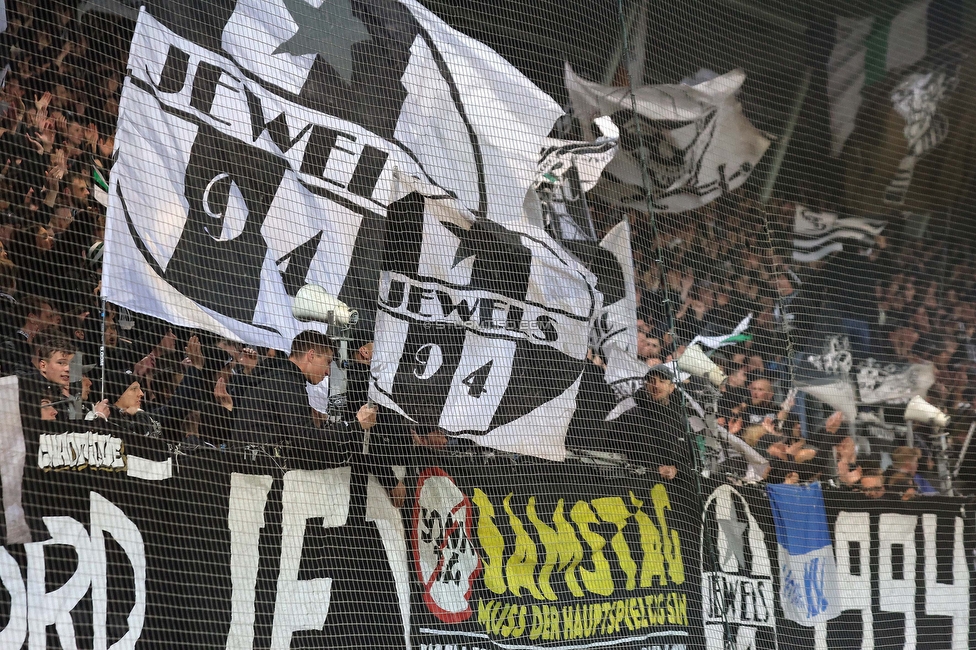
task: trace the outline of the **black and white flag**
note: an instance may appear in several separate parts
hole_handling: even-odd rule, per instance
[[[631,241],[630,223],[625,219],[609,230],[599,243],[564,241],[565,247],[576,255],[595,276],[598,290],[603,298],[602,308],[596,318],[591,333],[590,345],[605,362],[604,378],[619,400],[630,396],[643,385],[643,379],[649,368],[637,356],[637,329],[636,296]]]
[[[893,108],[905,121],[904,132],[908,150],[899,163],[897,171],[885,190],[884,201],[886,205],[902,205],[909,189],[918,160],[942,143],[948,135],[949,128],[947,119],[940,110],[940,102],[958,86],[958,60],[933,66],[930,70],[908,74],[893,90],[891,96]]]
[[[581,79],[566,65],[566,83],[574,111],[586,134],[596,118],[609,115],[620,132],[620,151],[607,166],[594,192],[624,207],[679,212],[698,208],[739,187],[745,182],[768,147],[770,142],[746,119],[736,95],[745,79],[745,73],[736,70],[692,86],[682,84],[645,86],[634,89],[601,85]],[[646,173],[642,172],[642,161],[646,163]]]
[[[376,403],[396,411],[422,427],[435,427],[499,450],[557,460],[565,458],[564,437],[575,406],[590,330],[603,302],[592,274],[541,229],[518,222],[505,226],[477,217],[436,188],[404,177],[409,194],[390,208],[386,254],[380,282],[370,396]]]
[[[387,207],[396,198],[393,169],[423,178],[451,193],[477,216],[500,221],[521,219],[522,198],[534,180],[539,150],[561,108],[508,63],[482,44],[454,31],[413,0],[327,0],[315,6],[302,0],[240,0],[229,13],[190,17],[165,14],[167,25],[143,11],[136,25],[121,103],[108,214],[103,289],[106,300],[184,326],[197,327],[257,345],[288,349],[291,338],[307,326],[291,318],[292,297],[305,284],[313,282],[361,312],[364,333],[371,328]]]
[[[540,222],[553,237],[560,241],[582,241],[595,242],[597,238],[585,196],[597,183],[603,170],[616,154],[618,149],[618,131],[608,118],[600,118],[601,135],[593,142],[570,141],[551,138],[546,139],[539,163],[537,177],[532,189],[538,197],[541,213]]]
[[[864,404],[907,404],[916,394],[924,398],[935,381],[935,369],[930,363],[912,364],[883,364],[874,359],[867,359],[857,370],[856,377],[861,400]]]
[[[793,259],[798,262],[811,262],[819,260],[833,253],[844,251],[844,242],[861,242],[869,247],[877,235],[881,234],[886,225],[885,221],[860,218],[841,218],[837,214],[828,212],[815,212],[797,203],[794,221],[793,236]]]

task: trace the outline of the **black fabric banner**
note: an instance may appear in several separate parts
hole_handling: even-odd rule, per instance
[[[780,603],[780,565],[776,531],[765,490],[756,486],[737,487],[705,480],[706,504],[703,521],[703,608],[706,649],[724,650],[726,639],[735,647],[806,650],[892,648],[962,649],[976,647],[976,632],[973,554],[976,547],[971,502],[961,498],[921,497],[902,502],[897,495],[873,499],[852,491],[824,490],[824,501],[837,570],[842,612],[836,618],[809,628],[785,618]]]
[[[301,450],[200,451],[174,455],[162,441],[86,433],[28,435],[22,502],[32,541],[6,544],[0,552],[0,648],[321,648],[655,648],[659,650],[747,648],[897,648],[960,649],[974,647],[974,529],[970,502],[952,498],[868,499],[853,492],[823,491],[839,585],[840,615],[810,628],[787,619],[780,605],[780,551],[767,493],[761,486],[734,486],[704,479],[700,500],[693,480],[666,482],[614,468],[475,453],[445,454],[417,464],[406,505],[399,512],[360,465],[336,467],[315,461],[314,441]],[[5,533],[18,514],[4,485]]]

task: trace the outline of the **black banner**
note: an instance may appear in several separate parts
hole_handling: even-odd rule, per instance
[[[839,615],[809,628],[787,619],[780,605],[780,550],[766,491],[760,486],[736,486],[705,480],[700,500],[693,481],[662,482],[616,468],[479,454],[449,455],[420,465],[405,506],[395,510],[383,489],[358,465],[336,467],[315,461],[314,450],[204,451],[174,455],[162,441],[84,432],[28,436],[22,502],[31,541],[6,544],[0,552],[0,648],[300,648],[309,647],[430,648],[715,648],[898,648],[960,649],[974,647],[974,529],[969,501],[949,498],[869,499],[853,492],[823,491],[839,586]],[[4,483],[5,533],[18,515]]]
[[[962,650],[976,646],[976,621],[974,617],[974,532],[971,502],[960,498],[920,497],[902,502],[898,495],[872,499],[852,491],[824,490],[824,501],[836,565],[841,614],[809,628],[784,617],[780,602],[780,551],[767,493],[761,486],[733,486],[706,480],[703,537],[703,617],[707,650],[725,650],[727,641],[737,648],[816,650],[891,648],[918,648]]]

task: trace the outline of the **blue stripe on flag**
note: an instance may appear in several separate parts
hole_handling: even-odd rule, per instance
[[[802,555],[822,548],[831,546],[831,542],[821,487],[818,482],[808,485],[767,485],[766,490],[771,504],[778,544],[791,555]]]

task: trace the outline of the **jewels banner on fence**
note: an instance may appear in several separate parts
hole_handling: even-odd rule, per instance
[[[805,626],[785,617],[778,597],[780,578],[777,537],[766,491],[762,486],[735,486],[704,478],[704,510],[693,486],[607,468],[467,451],[408,458],[409,499],[401,510],[394,508],[383,489],[363,472],[361,463],[334,467],[318,460],[314,442],[293,450],[200,451],[173,456],[165,441],[121,435],[119,444],[83,447],[98,462],[82,465],[53,450],[79,446],[80,432],[40,431],[27,426],[21,502],[33,540],[0,548],[0,648],[286,648],[295,647],[391,648],[703,648],[805,649],[902,647],[960,650],[972,647],[972,570],[967,561],[976,547],[970,501],[958,498],[868,499],[857,493],[825,489],[822,494],[840,591],[836,617]],[[170,465],[171,473],[146,471],[151,464]]]

